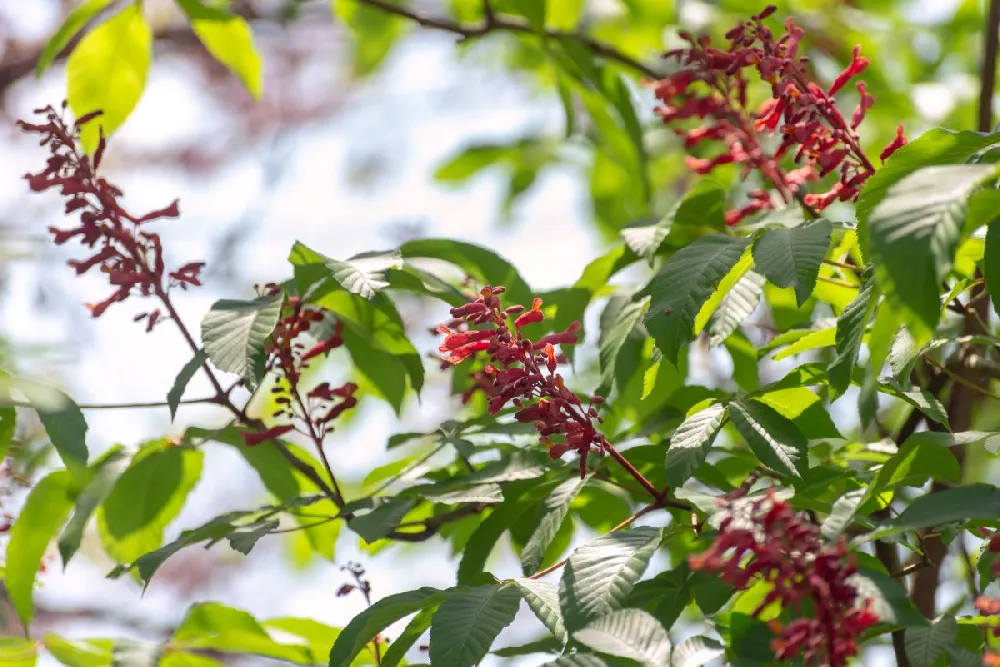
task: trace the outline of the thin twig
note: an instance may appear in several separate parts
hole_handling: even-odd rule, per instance
[[[861,274],[862,269],[856,265],[823,258],[822,263],[839,268],[845,270],[851,271],[857,274]]]
[[[819,281],[834,285],[851,289],[858,289],[858,285],[854,284],[838,279],[820,276],[818,278]]]
[[[967,379],[961,375],[937,363],[930,355],[925,353],[923,356],[925,362],[937,371],[944,374],[957,383],[962,385],[970,390],[982,395],[998,400],[1000,400],[1000,396],[986,388],[982,387]]]
[[[168,407],[169,404],[165,401],[147,401],[145,402],[101,403],[78,403],[77,406],[82,410],[99,410],[157,408]],[[220,404],[218,398],[213,396],[194,399],[185,399],[180,401],[179,404],[187,405],[200,404]],[[1,402],[4,404],[22,408],[31,408],[35,407],[33,403],[21,401],[9,401],[5,400]]]
[[[447,18],[429,16],[394,3],[390,0],[358,0],[363,4],[370,6],[386,13],[410,20],[424,28],[452,33],[461,37],[463,41],[478,38],[494,32],[505,32],[534,35],[554,39],[574,39],[595,54],[633,70],[647,78],[655,80],[662,78],[662,74],[654,69],[631,57],[609,44],[576,32],[550,29],[539,31],[527,22],[513,20],[501,17],[487,15],[487,20],[478,26],[464,25]]]

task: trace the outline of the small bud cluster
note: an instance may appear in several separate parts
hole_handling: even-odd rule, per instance
[[[78,148],[80,128],[98,116],[97,112],[80,117],[72,126],[52,106],[34,111],[45,118],[43,123],[17,122],[26,133],[41,135],[41,145],[49,147],[50,155],[43,171],[24,176],[33,192],[42,192],[56,187],[66,199],[65,213],[79,213],[79,225],[70,229],[50,228],[54,243],[61,246],[74,238],[93,252],[82,260],[71,260],[67,263],[80,275],[96,267],[105,274],[115,291],[103,301],[86,305],[94,317],[100,317],[112,304],[124,301],[135,292],[143,296],[155,295],[162,300],[173,287],[199,286],[203,262],[190,262],[172,271],[166,270],[159,234],[147,231],[145,224],[159,219],[178,217],[178,202],[138,217],[131,215],[119,203],[123,193],[121,189],[96,174],[106,147],[103,135],[92,160]],[[159,309],[137,315],[136,321],[145,320],[147,332],[164,319]]]
[[[544,320],[541,299],[535,298],[530,309],[517,305],[503,309],[499,297],[506,288],[485,286],[475,300],[451,310],[453,321],[438,327],[435,332],[446,335],[438,350],[447,356],[443,366],[456,365],[480,352],[485,352],[491,361],[477,378],[478,387],[488,395],[489,414],[498,414],[509,402],[518,408],[514,417],[521,422],[534,424],[553,458],[558,458],[570,450],[578,451],[582,476],[586,470],[586,457],[589,452],[604,454],[608,441],[595,425],[603,422],[594,406],[604,401],[600,396],[591,397],[586,407],[580,398],[566,387],[564,378],[558,371],[558,365],[566,361],[565,356],[556,352],[556,345],[576,344],[581,324],[575,321],[564,332],[545,335],[534,342],[523,334],[522,328]]]
[[[858,654],[857,638],[879,620],[871,610],[871,599],[859,606],[859,594],[853,579],[857,569],[843,539],[832,545],[823,544],[817,525],[795,511],[790,504],[777,498],[773,490],[759,496],[747,497],[743,488],[721,500],[719,533],[712,545],[703,553],[689,558],[692,569],[719,572],[722,580],[742,590],[759,578],[774,586],[754,612],[755,617],[775,602],[797,618],[786,625],[776,621],[771,624],[778,636],[772,641],[772,649],[779,660],[795,658],[801,654],[807,664],[828,667],[845,667],[849,658]],[[804,615],[811,608],[811,618]]]
[[[981,595],[975,601],[975,608],[982,617],[1000,617],[1000,598]],[[984,656],[983,664],[987,667],[1000,667],[1000,653],[988,650]],[[1000,552],[1000,534],[994,534],[989,541],[988,550],[993,553]],[[991,623],[983,630],[988,632],[994,637],[1000,637],[1000,624]],[[993,563],[991,570],[994,576],[1000,578],[1000,559]]]
[[[852,61],[826,89],[808,79],[807,58],[797,55],[804,31],[788,18],[785,34],[777,38],[763,21],[776,10],[773,5],[727,32],[728,50],[712,49],[710,38],[681,33],[690,46],[668,52],[665,56],[677,58],[684,68],[653,85],[657,99],[663,103],[656,111],[667,125],[696,118],[710,121],[694,129],[674,129],[675,133],[683,137],[686,150],[709,140],[726,144],[723,152],[708,159],[686,155],[687,166],[698,174],[706,174],[724,164],[742,164],[744,178],[752,171],[760,171],[768,185],[750,192],[748,204],[726,214],[727,224],[732,225],[755,213],[775,208],[771,188],[785,205],[797,200],[815,214],[837,201],[854,201],[875,168],[860,146],[858,129],[875,100],[862,81],[855,84],[861,99],[848,121],[835,104],[834,96],[870,63],[855,46]],[[748,108],[748,88],[752,71],[771,88],[771,95],[758,110]],[[826,192],[805,194],[805,183],[818,181],[837,170],[840,178]],[[895,138],[880,155],[883,161],[906,142],[900,125]],[[765,147],[765,139],[776,136],[779,144],[770,153]],[[780,161],[790,155],[796,168],[788,171]]]
[[[356,384],[349,382],[339,387],[323,382],[308,390],[301,388],[302,375],[312,361],[343,345],[343,324],[338,320],[330,327],[333,318],[329,312],[303,303],[298,297],[290,296],[284,300],[278,322],[265,344],[264,370],[274,372],[279,380],[271,390],[275,402],[279,407],[272,417],[289,419],[290,422],[262,431],[243,433],[247,445],[252,446],[297,429],[318,444],[332,430],[331,423],[347,410],[356,406]],[[264,292],[274,297],[281,293],[281,287],[272,283],[264,287]],[[304,343],[303,336],[309,336],[310,344]]]

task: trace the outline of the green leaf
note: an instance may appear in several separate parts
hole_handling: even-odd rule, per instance
[[[841,535],[854,518],[856,511],[866,495],[866,489],[856,489],[837,498],[832,507],[830,513],[821,525],[821,534],[827,541],[833,541]]]
[[[467,147],[437,167],[434,174],[435,180],[446,183],[462,183],[484,170],[501,162],[506,161],[515,149],[513,146],[505,144],[478,144]]]
[[[398,251],[362,253],[344,261],[327,258],[326,263],[331,272],[333,277],[343,288],[368,300],[372,299],[376,293],[390,286],[385,277],[386,271],[393,269],[402,269],[403,261]]]
[[[431,621],[429,661],[436,667],[471,667],[481,661],[500,632],[512,622],[517,611],[521,597],[517,587],[509,584],[499,584],[490,586],[469,587],[463,586],[450,590]]]
[[[919,627],[926,626],[928,622],[913,605],[903,584],[884,572],[859,566],[859,571],[855,579],[855,584],[858,590],[858,599],[872,599],[872,610],[881,621],[887,624],[903,627]]]
[[[38,61],[36,68],[36,77],[40,78],[48,69],[57,57],[80,31],[88,23],[113,1],[111,0],[88,0],[71,12],[56,32],[47,42]]]
[[[761,298],[765,281],[764,277],[750,269],[738,280],[734,286],[725,293],[718,307],[713,314],[708,328],[710,346],[715,347],[726,341],[738,328],[740,324],[756,310]]]
[[[389,625],[411,614],[433,605],[440,604],[447,594],[435,588],[424,587],[419,589],[388,596],[376,602],[356,616],[351,621],[341,632],[331,650],[329,658],[329,667],[348,667],[361,650]]]
[[[45,405],[35,402],[35,408],[50,440],[68,470],[79,478],[86,467],[89,454],[86,442],[87,423],[79,407],[69,396],[57,390],[52,390],[58,398],[56,405]]]
[[[994,222],[988,226],[985,238],[985,251],[982,264],[982,268],[988,290],[995,309],[1000,313],[1000,275],[1000,222]]]
[[[0,406],[0,461],[5,460],[10,450],[16,430],[17,418],[17,410],[12,406]]]
[[[637,661],[648,667],[661,667],[669,662],[671,646],[666,630],[654,617],[641,609],[621,609],[602,616],[572,634],[575,640],[601,653],[617,656]]]
[[[919,410],[927,417],[950,429],[947,411],[937,398],[927,390],[920,387],[906,388],[894,379],[880,381],[878,387],[879,391],[903,400]]]
[[[79,494],[72,517],[66,525],[58,541],[58,546],[64,569],[79,548],[85,529],[97,507],[105,500],[119,477],[128,468],[128,457],[117,448],[110,451],[95,463],[91,479]]]
[[[365,77],[375,72],[383,62],[399,39],[410,28],[407,22],[379,9],[355,0],[330,0],[330,5],[334,16],[345,24],[350,30],[350,41],[354,76]],[[387,0],[387,4],[401,4],[395,0]]]
[[[601,318],[601,334],[599,342],[599,359],[601,371],[601,384],[597,391],[598,394],[605,395],[610,391],[615,379],[615,372],[618,358],[626,341],[631,337],[639,324],[649,304],[649,297],[638,301],[630,302],[622,300],[610,300]],[[623,386],[619,386],[619,391],[623,390]]]
[[[435,259],[450,263],[482,282],[492,286],[502,286],[506,288],[505,300],[508,306],[517,304],[530,306],[533,296],[533,292],[512,264],[491,250],[482,246],[454,240],[429,238],[409,241],[400,246],[399,250],[405,260],[418,259]]]
[[[390,500],[367,513],[353,518],[348,523],[349,527],[369,544],[383,538],[398,526],[402,519],[415,506],[415,500],[411,498],[399,497]]]
[[[165,440],[145,447],[133,460],[130,466],[117,480],[113,488],[97,511],[98,530],[107,552],[120,563],[130,563],[161,546],[165,529],[180,513],[188,496],[201,475],[204,453],[200,450],[175,446]]]
[[[829,248],[832,231],[832,225],[829,220],[822,219],[790,228],[768,229],[753,245],[753,255],[756,269],[775,285],[781,288],[794,287],[797,305],[801,308],[811,295],[816,283],[821,263]]]
[[[666,262],[643,292],[652,295],[652,304],[645,318],[647,328],[668,361],[676,365],[681,347],[694,339],[693,330],[696,317],[702,306],[715,290],[718,285],[739,260],[748,243],[747,239],[716,235],[711,235],[700,238],[676,253]]]
[[[99,110],[104,114],[84,126],[81,132],[81,142],[87,153],[93,152],[97,148],[100,128],[106,136],[112,134],[128,117],[142,96],[152,57],[152,31],[145,19],[141,3],[131,3],[120,12],[86,34],[75,47],[67,60],[68,104],[77,117]]]
[[[423,609],[414,616],[400,635],[391,642],[382,659],[380,667],[395,667],[401,664],[405,664],[405,654],[420,637],[430,628],[433,617],[438,609],[436,604]]]
[[[65,522],[72,506],[75,487],[74,478],[68,471],[56,471],[49,474],[34,485],[10,531],[10,538],[7,544],[4,581],[10,599],[24,627],[29,628],[34,612],[32,597],[35,578],[49,543]]]
[[[486,519],[482,521],[470,537],[459,564],[457,580],[459,584],[472,583],[484,571],[489,557],[502,535],[523,515],[546,497],[555,486],[555,482],[536,485],[519,495],[512,495],[503,503],[495,508]]]
[[[414,391],[419,392],[423,385],[424,371],[421,355],[406,336],[403,320],[395,306],[384,292],[376,292],[370,300],[351,293],[333,279],[329,258],[299,243],[293,246],[289,260],[295,267],[295,283],[299,291],[307,295],[309,301],[330,311],[345,325],[343,336],[354,365],[373,383],[399,413],[407,376]]]
[[[94,640],[70,641],[51,633],[46,633],[42,640],[47,651],[57,660],[68,667],[106,667],[111,664],[113,640]]]
[[[170,640],[171,645],[184,649],[217,651],[227,653],[255,655],[298,664],[311,664],[311,650],[303,645],[285,644],[275,641],[261,624],[248,612],[213,602],[203,602],[192,606]]]
[[[278,528],[280,524],[278,520],[272,520],[257,524],[246,530],[241,530],[235,531],[226,536],[232,549],[244,555],[248,555],[260,539]]]
[[[579,653],[565,654],[553,661],[545,663],[542,667],[611,667],[607,662],[595,655]]]
[[[526,576],[536,572],[541,564],[545,554],[570,511],[570,507],[577,495],[586,483],[586,480],[574,475],[555,488],[552,493],[543,503],[541,521],[522,550],[521,557],[522,570]]]
[[[557,587],[551,583],[527,578],[513,580],[514,584],[518,586],[525,601],[535,615],[561,644],[565,645],[569,638],[562,615]]]
[[[175,419],[176,412],[188,384],[198,370],[208,359],[208,355],[203,349],[199,349],[194,355],[182,368],[176,377],[173,385],[167,395],[167,401],[170,412],[171,420]]]
[[[899,528],[920,528],[954,522],[962,522],[974,519],[1000,519],[1000,489],[992,485],[984,484],[973,484],[966,486],[946,489],[939,492],[922,496],[913,501],[899,516],[886,524]]]
[[[165,545],[153,551],[144,554],[133,562],[118,566],[107,576],[112,579],[117,578],[135,568],[140,581],[147,585],[159,567],[171,556],[186,547],[205,541],[210,546],[223,539],[236,530],[236,522],[247,514],[243,512],[230,512],[214,518],[202,525],[195,528],[183,531],[177,538]]]
[[[261,381],[260,369],[256,367],[255,358],[262,354],[266,340],[270,335],[278,322],[283,299],[281,295],[260,297],[252,301],[242,301],[225,299],[215,302],[201,322],[201,337],[205,352],[212,363],[220,370],[237,374],[247,378],[254,387]]]
[[[560,603],[567,629],[572,632],[581,628],[594,619],[620,608],[635,584],[645,570],[660,541],[661,533],[659,529],[643,527],[607,534],[575,550],[568,560],[559,587]]]
[[[877,274],[884,291],[919,324],[931,332],[936,328],[940,315],[940,284],[950,271],[961,235],[969,197],[973,191],[995,175],[996,167],[985,165],[950,165],[924,168],[911,174],[890,188],[885,197],[873,208],[870,219],[871,255],[878,270]]]
[[[921,487],[930,479],[948,482],[959,482],[961,478],[960,465],[948,447],[957,443],[956,439],[947,433],[921,432],[909,437],[895,454],[890,457],[881,467],[869,487],[867,497],[872,498],[887,489],[903,486]]]
[[[784,335],[804,333],[790,345],[774,355],[774,360],[779,361],[807,351],[836,345],[836,327],[830,327],[811,331],[805,330],[795,330],[789,331]],[[786,341],[779,342],[780,336],[773,340],[770,344],[782,344]]]
[[[179,5],[188,16],[193,30],[210,54],[218,61],[239,77],[248,92],[256,99],[260,98],[262,90],[262,65],[260,56],[253,39],[253,34],[247,21],[243,18],[226,11],[204,6],[201,0],[177,0]]]
[[[539,32],[544,30],[546,26],[546,6],[547,0],[500,0],[497,4],[497,10],[504,12],[509,12],[523,17],[527,19],[532,28]]]
[[[666,456],[665,468],[668,483],[672,486],[681,486],[705,462],[713,442],[727,415],[727,405],[719,403],[713,403],[704,409],[689,416],[677,429],[671,437]]]
[[[806,387],[790,387],[753,395],[754,399],[773,408],[783,416],[793,421],[807,439],[842,438],[829,414],[829,409],[818,395]]]
[[[757,401],[747,400],[730,404],[730,417],[737,430],[760,461],[765,464],[783,473],[797,476],[801,476],[808,464],[807,453],[807,440],[795,424],[772,408]]]
[[[670,667],[700,667],[721,657],[725,654],[725,647],[717,641],[707,637],[699,636],[692,636],[677,645],[674,649]]]
[[[560,653],[563,649],[563,644],[553,637],[548,635],[543,638],[520,645],[504,647],[492,650],[490,654],[500,657],[516,657],[538,653]]]
[[[39,648],[35,642],[27,638],[7,637],[0,637],[0,663],[9,667],[35,667],[38,656]]]
[[[918,628],[908,628],[905,632],[905,648],[907,656],[914,667],[931,667],[939,657],[943,655],[956,639],[958,632],[958,625],[954,617],[950,615],[944,615],[926,627]]]
[[[997,136],[969,131],[955,131],[937,128],[928,131],[904,145],[866,182],[855,205],[858,222],[858,237],[862,250],[867,254],[869,250],[869,238],[868,225],[871,212],[885,197],[890,188],[908,175],[922,168],[934,165],[952,165],[966,162],[978,152],[997,142]]]
[[[874,271],[869,264],[863,273],[862,285],[857,297],[847,306],[838,319],[835,336],[836,354],[828,369],[829,383],[835,398],[845,392],[850,385],[851,379],[857,360],[863,336],[876,304],[874,280]],[[880,369],[873,371],[877,374]]]

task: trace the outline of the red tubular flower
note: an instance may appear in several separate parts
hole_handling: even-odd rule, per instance
[[[845,667],[849,658],[858,654],[857,637],[879,620],[871,608],[872,600],[861,601],[853,578],[858,570],[842,539],[833,545],[823,544],[819,527],[794,511],[790,504],[777,498],[773,490],[761,496],[747,498],[742,489],[721,500],[719,533],[714,543],[703,553],[691,557],[688,562],[693,569],[719,572],[722,579],[738,588],[745,588],[759,578],[774,586],[754,612],[755,617],[775,602],[798,618],[785,626],[774,620],[771,625],[779,636],[771,643],[777,659],[791,659],[801,655],[807,664],[829,667]],[[808,603],[812,617],[803,617],[803,603]]]
[[[576,344],[580,323],[575,321],[563,332],[545,335],[535,342],[525,337],[521,329],[529,324],[543,321],[542,300],[536,297],[527,311],[521,305],[502,308],[499,297],[505,288],[486,286],[480,293],[479,298],[451,310],[451,316],[462,321],[438,326],[435,332],[446,335],[438,351],[449,356],[442,366],[455,365],[480,352],[485,352],[491,361],[483,371],[472,375],[477,385],[462,396],[465,403],[476,389],[482,389],[488,396],[489,413],[495,414],[511,403],[518,409],[514,416],[520,422],[534,424],[553,459],[573,449],[580,454],[581,477],[586,473],[586,455],[590,452],[604,454],[608,441],[594,424],[602,421],[592,405],[600,402],[595,396],[586,408],[578,396],[566,388],[563,377],[558,373],[558,365],[566,361],[564,355],[556,353],[555,345]],[[464,330],[455,330],[463,323],[469,327]]]
[[[268,440],[279,437],[293,430],[294,426],[289,423],[284,425],[276,426],[266,430],[257,432],[242,432],[241,434],[247,446],[256,446]]]
[[[118,289],[101,302],[87,306],[94,317],[100,317],[112,304],[124,301],[133,294],[164,298],[172,287],[200,286],[201,262],[191,262],[170,273],[166,273],[159,235],[145,230],[146,223],[179,215],[178,201],[174,201],[167,207],[136,217],[124,209],[119,202],[123,191],[96,174],[106,143],[102,136],[93,160],[81,152],[78,146],[80,128],[98,116],[100,112],[86,114],[71,125],[52,106],[36,110],[46,121],[41,123],[18,122],[21,129],[28,133],[41,135],[41,144],[48,147],[50,154],[43,171],[25,176],[31,190],[39,193],[56,187],[66,199],[65,212],[79,214],[79,226],[66,230],[49,228],[54,243],[61,246],[74,238],[93,252],[88,257],[67,262],[80,275],[97,266],[109,277],[109,283]],[[147,332],[166,318],[147,317]]]
[[[862,185],[876,170],[860,146],[857,129],[875,100],[861,81],[856,84],[861,99],[848,122],[837,107],[833,97],[870,64],[856,46],[850,63],[826,89],[807,79],[806,58],[798,56],[798,48],[805,32],[790,19],[786,22],[785,33],[778,38],[763,22],[776,10],[773,5],[727,32],[729,47],[724,51],[712,48],[709,38],[680,34],[691,46],[667,52],[666,56],[677,58],[684,68],[653,85],[657,99],[662,103],[656,110],[666,124],[692,119],[708,120],[693,129],[674,129],[688,149],[711,140],[725,144],[722,152],[710,157],[685,156],[687,167],[698,174],[709,174],[718,166],[735,163],[743,166],[744,174],[757,170],[785,205],[797,200],[815,214],[837,201],[855,201]],[[768,192],[758,191],[751,195],[751,203],[726,213],[727,225],[734,225],[750,215],[774,208],[775,202]],[[753,74],[771,87],[771,98],[755,111],[747,107],[747,87]],[[837,171],[839,181],[823,194],[805,194],[804,185]],[[883,161],[905,142],[900,126],[896,139],[882,153]],[[773,153],[765,149],[765,139],[773,135],[781,139]],[[781,162],[789,154],[799,167],[789,170]]]

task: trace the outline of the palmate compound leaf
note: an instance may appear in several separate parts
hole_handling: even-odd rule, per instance
[[[392,623],[432,605],[440,604],[447,594],[443,591],[427,587],[389,596],[376,602],[356,616],[351,621],[342,631],[331,649],[329,660],[329,667],[349,667],[354,659],[372,639]]]
[[[651,308],[644,318],[647,328],[668,361],[676,363],[682,346],[693,340],[695,320],[702,306],[738,261],[749,243],[748,239],[713,234],[702,237],[680,250],[670,258],[640,295],[648,294],[652,296]]]
[[[543,512],[541,520],[522,550],[521,557],[522,572],[527,576],[535,572],[541,564],[547,550],[558,533],[564,521],[569,513],[571,504],[586,483],[587,479],[580,479],[578,475],[574,475],[559,485],[543,503]]]
[[[998,167],[991,165],[948,165],[923,168],[914,172],[893,185],[873,209],[869,221],[870,251],[877,269],[877,276],[883,291],[909,315],[909,320],[924,331],[915,337],[925,339],[936,328],[940,315],[940,284],[950,271],[962,233],[969,197],[978,188],[995,176]]]
[[[704,409],[688,417],[677,429],[671,437],[665,464],[667,480],[671,486],[679,486],[692,476],[705,460],[713,442],[727,415],[727,405],[720,403],[713,403]]]
[[[565,627],[560,606],[558,589],[555,585],[548,582],[525,578],[514,580],[514,584],[518,586],[524,599],[532,611],[551,633],[557,639],[564,645],[568,642],[569,637]]]
[[[807,440],[793,421],[785,417],[769,406],[755,400],[746,400],[729,404],[729,414],[735,427],[761,462],[786,474],[801,476],[807,465]]]
[[[575,640],[598,652],[634,660],[647,667],[661,667],[669,663],[671,645],[665,629],[652,615],[640,609],[631,608],[614,611],[600,617],[573,634]]]
[[[794,287],[797,303],[800,308],[811,295],[816,283],[821,263],[829,248],[832,231],[832,223],[825,218],[791,228],[780,228],[767,230],[753,245],[753,255],[756,269],[777,286],[783,288]]]
[[[282,303],[282,296],[263,296],[252,301],[220,300],[215,303],[203,319],[201,326],[201,336],[204,349],[210,360],[218,369],[248,377],[256,384],[261,379],[256,374],[254,359],[263,352],[265,341],[277,325]]]
[[[434,667],[472,667],[481,661],[500,632],[512,622],[521,600],[519,588],[511,583],[472,587],[462,586],[450,590],[431,621],[429,658]]]
[[[628,595],[646,568],[661,539],[661,530],[642,526],[631,530],[609,533],[579,548],[568,558],[559,587],[560,604],[567,629],[572,632],[581,628],[594,619],[621,608]]]
[[[732,333],[736,331],[740,324],[756,310],[762,296],[765,280],[763,276],[752,270],[748,270],[725,295],[712,317],[708,329],[710,337],[710,346],[715,347],[722,344]]]

